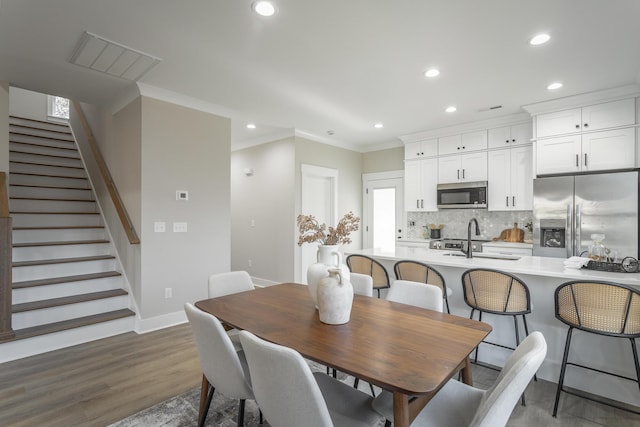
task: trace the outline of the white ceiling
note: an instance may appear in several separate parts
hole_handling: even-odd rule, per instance
[[[278,13],[266,19],[251,12],[251,0],[0,0],[0,79],[16,86],[108,106],[135,87],[133,82],[68,63],[84,31],[163,59],[139,81],[144,87],[171,92],[218,108],[233,118],[233,141],[235,146],[295,133],[345,147],[365,151],[399,144],[397,137],[433,128],[492,118],[521,111],[521,105],[640,82],[640,0],[337,0],[274,0]],[[528,38],[543,30],[553,37],[545,46],[529,46]],[[422,73],[434,65],[442,71],[440,76],[427,80]],[[545,88],[552,81],[562,81],[565,87],[553,93]],[[450,115],[443,110],[453,104],[459,111]],[[259,128],[249,132],[244,125],[253,121]],[[504,106],[498,111],[484,111],[495,104]],[[385,123],[383,130],[372,127],[377,122]]]

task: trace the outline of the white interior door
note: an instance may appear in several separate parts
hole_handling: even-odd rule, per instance
[[[394,248],[396,239],[402,236],[404,220],[403,193],[403,171],[392,171],[383,173],[363,174],[363,204],[365,211],[363,222],[363,247],[368,248]]]
[[[301,205],[301,213],[305,215],[314,215],[320,224],[324,223],[328,226],[335,226],[337,221],[337,196],[338,170],[334,169],[302,164],[302,169],[301,192],[302,190]],[[309,244],[305,243],[301,248],[300,266],[299,273],[299,281],[306,284],[306,272],[309,266],[317,261],[316,257],[318,244]]]

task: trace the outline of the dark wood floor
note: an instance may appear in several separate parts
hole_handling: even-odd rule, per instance
[[[0,426],[105,426],[201,384],[201,371],[189,325],[185,324],[141,335],[130,333],[7,363],[0,364]]]

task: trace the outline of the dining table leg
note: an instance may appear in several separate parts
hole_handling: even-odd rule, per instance
[[[409,427],[410,423],[409,414],[409,396],[400,392],[394,391],[393,394],[393,403],[394,423],[394,427]]]
[[[470,386],[473,386],[472,373],[471,365],[469,356],[468,355],[463,363],[463,366],[461,370],[461,376],[462,382]]]
[[[202,380],[200,399],[199,408],[198,421],[198,425],[202,425],[201,424],[202,417],[207,414],[204,414],[204,410],[206,403],[209,387],[209,381],[203,373]]]

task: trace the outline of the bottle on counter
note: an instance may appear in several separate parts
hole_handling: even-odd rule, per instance
[[[605,234],[591,234],[592,245],[589,248],[589,258],[595,261],[606,262],[608,258],[607,253],[608,252],[603,242],[605,238]]]

